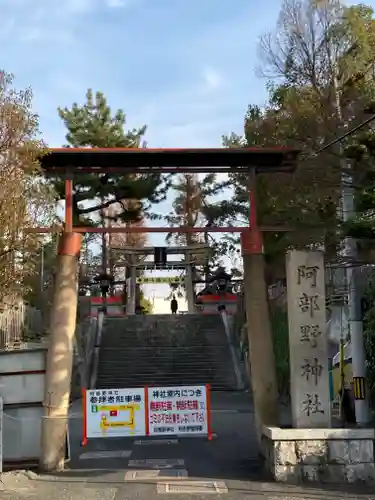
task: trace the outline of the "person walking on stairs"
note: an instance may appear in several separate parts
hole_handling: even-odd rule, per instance
[[[173,296],[170,305],[172,315],[173,314],[177,314],[178,307],[178,303],[174,295]]]

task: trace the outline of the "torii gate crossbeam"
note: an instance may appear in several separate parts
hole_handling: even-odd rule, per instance
[[[129,173],[147,174],[158,173],[191,173],[196,172],[205,173],[216,172],[247,173],[251,177],[250,173],[294,172],[295,166],[300,151],[286,148],[227,148],[205,149],[157,149],[63,148],[53,148],[40,159],[42,168],[47,175],[65,174],[65,232],[73,232],[73,175],[85,172],[106,173],[113,175],[123,175]],[[74,227],[74,232],[83,233],[87,232],[94,233],[191,233],[222,232],[241,233],[250,227],[177,227],[173,228],[151,227],[98,228],[88,227]],[[52,228],[41,227],[28,230],[34,232],[46,233],[60,231],[62,228]],[[256,217],[255,203],[253,199],[250,214],[250,222],[255,231]],[[262,228],[261,231],[289,231],[290,228]]]

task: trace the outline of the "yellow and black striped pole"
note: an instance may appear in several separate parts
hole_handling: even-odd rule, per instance
[[[353,377],[353,386],[354,396],[356,400],[364,400],[365,398],[365,377]]]
[[[340,373],[339,399],[340,402],[339,411],[341,422],[344,423],[345,421],[345,416],[343,406],[343,401],[345,385],[345,371],[344,346],[344,342],[342,338],[341,337],[340,344],[340,363],[339,367]]]

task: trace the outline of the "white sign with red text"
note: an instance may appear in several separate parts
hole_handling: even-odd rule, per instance
[[[209,400],[208,387],[204,386],[181,386],[177,387],[156,387],[148,388],[148,415],[149,423],[148,427],[149,435],[159,436],[176,435],[208,435],[210,439]]]

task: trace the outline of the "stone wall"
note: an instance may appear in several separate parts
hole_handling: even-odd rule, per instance
[[[18,350],[4,351],[0,352],[0,364],[1,368],[0,379],[0,394],[3,399],[3,458],[5,466],[22,462],[30,464],[38,463],[41,451],[41,424],[42,420],[46,363],[47,344],[23,344]]]
[[[263,427],[262,448],[267,469],[275,481],[296,483],[307,482],[336,483],[375,482],[374,445],[374,429],[286,429]]]

